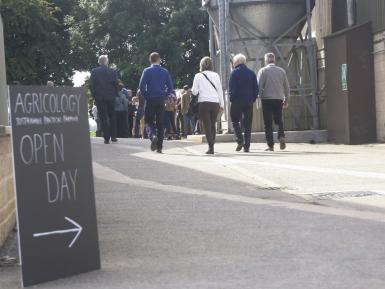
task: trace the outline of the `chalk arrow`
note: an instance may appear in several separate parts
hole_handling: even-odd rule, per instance
[[[76,236],[74,238],[70,244],[69,243],[69,248],[71,248],[79,237],[83,229],[78,223],[71,219],[67,217],[65,217],[65,221],[66,220],[74,225],[76,228],[64,230],[59,230],[48,232],[41,233],[37,233],[33,234],[33,237],[37,238],[38,237],[42,237],[51,235],[64,234],[75,232],[77,232]]]

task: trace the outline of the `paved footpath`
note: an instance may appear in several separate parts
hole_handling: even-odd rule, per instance
[[[102,270],[40,285],[33,288],[83,289],[87,288],[104,289],[185,289],[228,289],[385,289],[385,178],[384,157],[385,145],[351,146],[289,144],[287,151],[263,152],[264,144],[252,144],[251,154],[235,153],[235,144],[216,144],[216,156],[203,155],[207,146],[180,141],[165,142],[164,155],[149,152],[149,141],[131,139],[119,140],[118,144],[104,145],[100,139],[92,139],[97,209],[102,262]],[[0,289],[19,289],[19,267],[0,267]],[[16,242],[11,240],[6,248],[13,255]]]

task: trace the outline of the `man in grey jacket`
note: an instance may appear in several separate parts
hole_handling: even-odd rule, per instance
[[[282,114],[282,109],[288,106],[287,102],[290,91],[289,83],[286,74],[285,70],[275,65],[275,56],[272,52],[265,55],[265,62],[266,66],[260,69],[257,76],[262,104],[263,115],[265,127],[265,134],[268,147],[266,151],[274,151],[274,147],[273,128],[272,129],[273,119],[278,128],[278,139],[280,143],[280,149],[282,150],[286,148],[284,129]]]

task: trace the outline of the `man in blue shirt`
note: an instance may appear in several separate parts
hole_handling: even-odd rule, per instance
[[[229,83],[229,91],[231,106],[230,113],[233,126],[236,137],[237,144],[236,151],[240,151],[243,147],[244,152],[249,152],[251,137],[251,131],[253,115],[253,103],[256,101],[259,91],[257,80],[255,73],[246,66],[246,57],[242,54],[237,54],[233,59],[234,70],[231,72]],[[242,134],[242,130],[240,124],[243,115],[243,119],[244,137]]]
[[[159,54],[155,52],[150,54],[149,59],[151,66],[144,69],[140,81],[139,88],[146,101],[145,112],[145,121],[151,142],[151,150],[162,154],[162,152],[164,133],[164,122],[165,100],[168,95],[173,94],[173,84],[169,72],[160,65],[161,60]]]

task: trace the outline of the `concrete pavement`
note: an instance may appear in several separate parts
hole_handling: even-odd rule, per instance
[[[235,144],[216,144],[216,156],[204,156],[206,146],[182,141],[165,143],[164,155],[149,152],[149,141],[135,140],[120,140],[119,144],[104,145],[100,139],[93,139],[93,157],[102,263],[102,270],[36,286],[36,288],[133,288],[137,289],[168,288],[244,288],[267,289],[273,288],[340,289],[385,289],[385,242],[385,210],[383,204],[384,175],[383,156],[384,145],[345,147],[347,146],[290,144],[285,152],[263,152],[264,144],[252,144],[251,154],[235,153]],[[18,289],[18,267],[0,268],[0,289]]]

